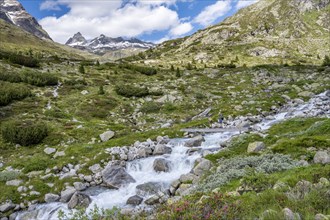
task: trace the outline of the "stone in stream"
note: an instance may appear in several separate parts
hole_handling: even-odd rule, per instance
[[[140,205],[142,203],[143,199],[143,198],[137,195],[136,195],[129,197],[126,203],[126,204],[131,205],[135,205],[133,206]]]
[[[156,160],[155,158],[153,165],[153,169],[157,172],[169,172],[170,170],[171,162],[168,160],[161,158],[157,158]]]
[[[103,181],[106,185],[107,186],[111,188],[117,189],[124,185],[126,185],[130,183],[134,183],[135,182],[134,178],[125,171],[125,168],[122,167],[118,165],[108,165],[102,172],[102,177]]]
[[[8,203],[1,204],[0,207],[0,212],[1,212],[3,213],[13,209],[17,206],[11,202],[6,202]]]
[[[69,201],[74,193],[76,192],[76,189],[75,189],[71,187],[69,188],[68,188],[65,190],[61,192],[61,195],[60,202],[63,202],[64,203]]]
[[[202,142],[205,141],[204,137],[202,135],[198,135],[198,136],[192,138],[188,140],[184,143],[184,146],[189,147],[196,147],[201,146]]]
[[[45,194],[45,202],[48,203],[55,202],[59,200],[60,198],[60,196],[56,194],[48,193],[49,194]]]
[[[71,209],[78,207],[87,208],[91,202],[91,200],[89,196],[81,193],[76,192],[71,198],[69,202],[68,203],[68,208]]]
[[[157,144],[155,147],[154,152],[153,150],[153,155],[158,155],[169,154],[173,151],[172,150],[171,148],[166,146],[162,144]]]
[[[164,191],[164,187],[163,184],[155,182],[146,182],[148,183],[141,184],[136,186],[136,194],[143,197],[149,195],[153,195],[158,193]]]

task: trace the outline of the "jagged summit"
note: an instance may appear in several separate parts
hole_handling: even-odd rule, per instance
[[[80,32],[78,32],[66,42],[66,45],[79,49],[88,51],[94,53],[99,54],[103,54],[107,52],[108,51],[114,51],[131,48],[142,49],[149,49],[155,46],[154,44],[149,42],[145,42],[135,38],[127,39],[125,39],[121,37],[113,38],[105,36],[107,35],[102,34],[99,36],[91,40],[86,40]]]
[[[22,5],[16,0],[0,0],[0,19],[2,19],[23,29],[28,32],[33,34],[38,37],[43,39],[47,39],[51,40],[51,39],[46,31],[42,29],[41,25],[37,22],[37,20],[28,13],[26,11]]]

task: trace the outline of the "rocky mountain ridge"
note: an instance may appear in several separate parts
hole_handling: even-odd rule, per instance
[[[26,31],[40,38],[45,39],[51,40],[50,36],[48,34],[41,26],[35,18],[28,13],[20,3],[16,0],[0,0],[0,19],[2,19],[21,28]]]
[[[248,7],[242,9],[232,16],[226,19],[221,23],[199,31],[188,37],[165,42],[158,47],[156,51],[146,55],[156,63],[174,63],[179,60],[186,64],[194,60],[194,62],[207,63],[216,65],[233,63],[240,66],[245,64],[250,66],[267,63],[276,63],[280,64],[284,62],[308,62],[315,63],[319,62],[321,58],[330,53],[330,12],[330,0],[289,0],[260,0],[260,1]]]
[[[102,55],[110,51],[114,51],[126,49],[131,48],[142,49],[144,50],[152,48],[156,45],[154,44],[149,42],[145,42],[135,38],[127,39],[121,38],[123,37],[114,38],[108,37],[102,34],[98,37],[95,38],[91,40],[86,40],[86,38],[79,32],[78,32],[66,42],[66,45],[79,49],[88,51],[89,52]]]

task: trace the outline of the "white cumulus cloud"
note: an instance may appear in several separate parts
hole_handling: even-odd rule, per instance
[[[39,22],[56,42],[64,43],[74,34],[79,31],[88,39],[104,34],[111,37],[137,37],[142,34],[151,33],[155,31],[169,31],[171,35],[179,36],[192,30],[192,26],[189,22],[181,21],[177,12],[169,7],[179,0],[163,0],[153,1],[133,0],[99,1],[81,0],[77,1],[67,0],[58,0],[54,6],[64,5],[69,8],[69,13],[57,18],[52,16],[43,18]]]
[[[235,7],[238,11],[240,9],[246,7],[259,1],[260,0],[241,0],[239,1],[238,1]]]
[[[58,11],[62,9],[59,6],[58,2],[50,0],[49,0],[42,2],[40,5],[40,10],[47,10]]]
[[[194,20],[195,22],[200,24],[204,26],[207,26],[211,24],[219,18],[223,16],[229,12],[232,9],[231,2],[228,0],[224,1],[218,1],[214,4],[208,6],[204,8],[202,12],[198,14],[196,18]]]

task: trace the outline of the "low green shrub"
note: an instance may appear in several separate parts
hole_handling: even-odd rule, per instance
[[[24,71],[19,73],[17,72],[11,72],[1,71],[0,74],[0,80],[16,83],[22,82],[37,86],[52,86],[57,84],[58,82],[58,76],[57,78],[54,74],[48,73],[43,73],[35,71],[28,70],[24,70]]]
[[[3,171],[1,172],[0,173],[0,182],[4,182],[16,179],[17,178],[20,176],[20,173],[16,171]]]
[[[159,103],[153,102],[147,102],[141,107],[140,111],[144,113],[152,113],[159,112],[160,108],[161,110],[161,105]]]
[[[14,121],[9,121],[4,123],[1,127],[1,131],[2,137],[6,142],[10,142],[15,144],[19,144],[23,146],[35,145],[36,144],[40,143],[48,134],[48,130],[47,125],[41,122],[31,121],[24,121],[12,120]]]
[[[126,97],[143,97],[149,95],[149,91],[148,88],[144,87],[137,87],[132,85],[126,84],[128,85],[120,84],[115,87],[116,94]]]
[[[19,84],[14,83],[0,82],[0,106],[4,106],[10,104],[12,101],[17,100],[21,100],[29,96],[31,96],[31,91],[27,86]]]
[[[122,68],[123,68],[135,71],[145,75],[153,75],[157,74],[157,70],[156,69],[151,67],[141,66],[130,64],[120,64],[119,67]]]

